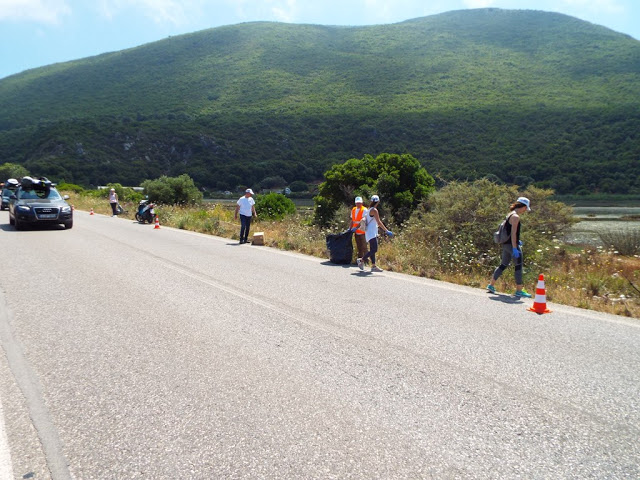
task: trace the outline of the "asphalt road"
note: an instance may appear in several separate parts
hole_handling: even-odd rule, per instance
[[[0,412],[0,477],[74,479],[251,479],[416,478],[640,479],[640,322],[551,304],[552,314],[540,315],[526,311],[533,301],[488,295],[484,291],[392,273],[363,274],[355,267],[334,266],[320,259],[249,245],[238,245],[229,240],[76,211],[74,229],[14,232],[4,211],[0,216],[1,273],[0,278]]]

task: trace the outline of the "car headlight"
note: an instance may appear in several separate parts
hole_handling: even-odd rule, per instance
[[[71,207],[69,206],[64,206],[61,208],[61,212],[64,213],[70,213],[71,211]]]
[[[17,206],[18,211],[27,213],[31,211],[31,208],[28,206]]]

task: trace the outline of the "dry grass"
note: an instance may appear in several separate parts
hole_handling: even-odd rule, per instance
[[[640,258],[636,256],[622,256],[600,249],[561,248],[546,253],[545,267],[528,265],[529,270],[535,269],[546,270],[537,272],[530,271],[525,277],[527,290],[534,293],[538,274],[545,274],[546,301],[640,319]],[[378,264],[385,269],[484,289],[497,263],[495,257],[480,259],[472,265],[463,265],[458,270],[450,265],[445,269],[431,245],[421,245],[419,240],[407,238],[401,234],[392,240],[381,238]],[[288,217],[282,221],[265,221],[258,219],[252,226],[252,232],[264,231],[267,246],[327,258],[325,235],[331,232],[310,225],[308,212]],[[202,207],[163,206],[156,209],[162,225],[235,239],[238,239],[239,225],[233,218],[233,206],[209,204]],[[107,201],[70,194],[72,203],[76,208],[87,211],[93,208],[96,213],[112,214]],[[512,292],[514,287],[512,266],[506,271],[496,285],[499,291]],[[124,208],[129,212],[123,216],[133,219],[136,205],[123,204]]]

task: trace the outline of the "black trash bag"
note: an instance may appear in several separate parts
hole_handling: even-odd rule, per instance
[[[341,264],[351,264],[353,255],[352,237],[353,233],[349,230],[338,234],[330,234],[326,236],[326,244],[329,254],[329,258],[332,263]]]

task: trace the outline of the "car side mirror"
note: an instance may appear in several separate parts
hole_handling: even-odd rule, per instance
[[[69,200],[70,196],[68,195],[64,195],[63,198],[65,200]]]

